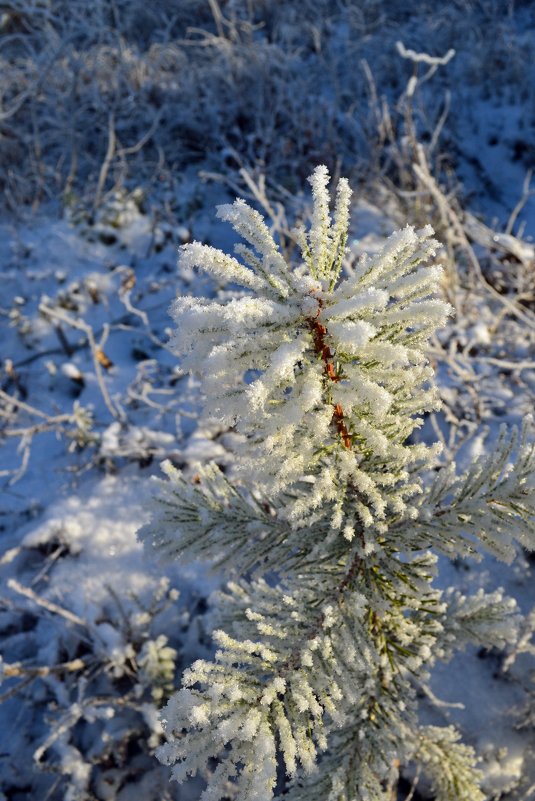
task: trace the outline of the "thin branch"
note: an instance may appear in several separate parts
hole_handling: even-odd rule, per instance
[[[522,210],[530,198],[535,195],[535,189],[530,189],[531,179],[534,171],[530,168],[525,176],[523,184],[522,194],[510,215],[505,231],[505,235],[511,235],[517,219]]]
[[[75,614],[53,602],[43,598],[35,593],[32,589],[24,586],[14,579],[8,579],[7,586],[19,594],[31,600],[37,605],[56,615],[59,615],[71,623],[86,628],[87,624],[84,620]]]
[[[115,123],[115,116],[113,110],[109,113],[108,122],[108,144],[106,154],[100,170],[94,199],[93,208],[95,210],[99,207],[101,200],[104,187],[108,173],[115,151],[116,144]]]
[[[33,415],[43,419],[49,423],[53,422],[55,418],[49,415],[19,399],[5,392],[4,390],[0,389],[0,399],[3,399],[7,403],[11,403]]]
[[[86,336],[91,350],[96,378],[100,390],[105,404],[108,410],[113,417],[121,421],[125,420],[124,411],[114,404],[111,399],[106,386],[99,358],[99,353],[109,333],[109,326],[104,326],[101,341],[97,346],[95,339],[93,329],[85,321],[72,317],[62,310],[48,306],[42,302],[39,307],[39,311],[50,318],[60,320],[74,328],[83,332]]]
[[[45,677],[52,674],[60,674],[66,672],[77,672],[87,667],[87,662],[80,658],[50,666],[40,666],[26,667],[19,663],[5,664],[1,667],[6,678],[21,677],[28,677],[32,678],[41,677]]]

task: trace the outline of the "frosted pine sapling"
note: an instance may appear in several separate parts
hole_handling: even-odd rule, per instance
[[[419,725],[415,693],[434,663],[470,641],[501,648],[513,638],[518,618],[514,602],[498,592],[467,597],[435,588],[437,554],[476,555],[482,546],[506,561],[513,559],[516,541],[529,548],[535,547],[532,483],[535,455],[526,430],[503,435],[497,448],[458,477],[454,465],[436,471],[438,448],[410,442],[412,432],[439,403],[424,350],[430,334],[444,322],[451,309],[436,296],[442,269],[423,265],[436,253],[431,227],[394,232],[378,255],[364,256],[346,278],[341,275],[348,231],[351,189],[345,179],[339,180],[332,219],[326,167],[317,167],[310,179],[314,205],[310,231],[295,230],[302,261],[288,265],[260,214],[241,200],[218,208],[218,217],[230,222],[247,243],[236,245],[237,259],[197,242],[181,248],[181,264],[200,268],[222,281],[243,287],[243,291],[224,291],[214,300],[179,296],[171,310],[177,325],[173,345],[184,367],[200,374],[207,414],[241,435],[231,479],[214,466],[200,467],[193,483],[167,462],[154,504],[152,522],[140,532],[145,544],[160,554],[181,559],[207,559],[228,573],[228,584],[219,599],[221,628],[213,633],[217,649],[213,662],[200,660],[185,671],[181,687],[162,712],[168,741],[158,752],[179,782],[201,770],[209,781],[202,801],[232,796],[240,801],[266,801],[276,793],[294,801],[390,801],[398,764],[416,760],[430,779],[437,801],[482,801],[474,749],[460,743],[456,730]]]

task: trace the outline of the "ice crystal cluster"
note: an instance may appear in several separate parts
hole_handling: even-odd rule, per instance
[[[501,648],[514,637],[518,618],[514,604],[499,591],[468,597],[435,588],[437,554],[470,555],[481,546],[510,561],[517,542],[532,549],[535,544],[532,484],[535,456],[528,429],[503,436],[496,450],[460,476],[454,466],[437,469],[438,448],[414,443],[410,436],[437,402],[425,349],[430,334],[444,322],[451,309],[437,298],[441,269],[426,265],[437,249],[430,227],[395,232],[377,255],[365,257],[343,276],[351,193],[347,180],[339,180],[332,211],[326,167],[318,167],[311,176],[313,211],[310,229],[294,231],[301,255],[295,266],[286,260],[260,214],[241,200],[218,208],[219,217],[230,222],[247,244],[236,245],[236,258],[198,242],[182,247],[181,264],[205,270],[226,287],[214,300],[179,296],[171,310],[177,325],[173,345],[184,366],[200,375],[207,414],[240,434],[235,471],[228,478],[214,464],[199,468],[191,480],[167,462],[155,497],[152,522],[140,531],[146,546],[165,556],[209,560],[228,572],[228,584],[217,600],[221,628],[213,633],[217,649],[213,661],[199,660],[184,672],[182,686],[162,712],[168,742],[158,752],[179,782],[199,771],[207,780],[203,801],[231,796],[239,801],[267,801],[275,794],[296,801],[390,801],[399,766],[418,762],[439,801],[482,801],[475,755],[454,729],[423,726],[418,722],[417,691],[435,661],[470,642]]]

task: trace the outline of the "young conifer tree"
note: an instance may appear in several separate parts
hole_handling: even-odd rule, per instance
[[[469,642],[501,648],[515,637],[516,605],[499,591],[467,597],[435,588],[437,554],[474,557],[481,546],[507,562],[514,558],[516,543],[535,548],[533,481],[535,454],[526,430],[502,434],[498,447],[460,476],[453,465],[437,470],[438,448],[412,442],[411,435],[438,402],[424,348],[430,335],[448,316],[450,309],[437,295],[441,273],[439,266],[421,266],[436,253],[431,227],[394,232],[378,255],[364,256],[346,278],[341,273],[348,232],[351,189],[345,179],[339,181],[331,219],[327,168],[318,166],[310,178],[314,201],[311,228],[294,232],[302,254],[296,266],[287,263],[260,214],[241,200],[217,210],[248,243],[235,246],[241,261],[199,242],[183,246],[180,261],[244,290],[221,292],[216,300],[179,296],[171,310],[177,325],[173,345],[185,368],[200,374],[207,414],[241,435],[231,480],[214,465],[200,468],[191,482],[168,462],[155,499],[152,522],[140,531],[145,544],[162,556],[210,560],[229,576],[218,602],[222,628],[213,633],[217,648],[213,661],[199,660],[184,672],[181,688],[162,711],[167,740],[158,753],[179,782],[201,770],[209,779],[201,800],[268,801],[274,794],[298,801],[391,801],[398,766],[416,760],[430,780],[437,801],[482,801],[475,755],[454,729],[419,725],[416,691],[433,665]]]

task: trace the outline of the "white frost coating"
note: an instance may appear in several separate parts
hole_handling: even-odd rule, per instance
[[[189,269],[196,267],[201,267],[219,278],[239,283],[252,289],[260,290],[266,287],[265,281],[255,275],[236,260],[213,247],[195,242],[182,247],[179,260],[180,268]]]
[[[391,236],[380,253],[363,261],[352,278],[339,282],[348,228],[351,190],[345,179],[339,182],[332,219],[326,167],[317,167],[310,179],[314,203],[311,231],[298,231],[303,260],[297,271],[287,264],[261,215],[242,200],[218,207],[218,217],[230,222],[249,244],[238,248],[249,267],[215,249],[196,243],[183,246],[180,259],[185,265],[201,267],[221,279],[240,283],[255,294],[222,302],[180,297],[171,310],[178,326],[171,343],[186,368],[201,374],[207,414],[226,425],[233,425],[245,437],[237,466],[251,482],[273,497],[296,486],[304,476],[321,475],[330,459],[339,471],[344,451],[353,450],[352,464],[359,463],[360,502],[374,514],[392,504],[399,508],[403,497],[373,477],[375,472],[388,476],[388,459],[399,454],[416,423],[416,416],[436,406],[432,391],[422,389],[428,377],[421,345],[450,310],[442,301],[428,299],[436,290],[441,272],[440,267],[420,268],[420,262],[430,256],[436,247],[430,227],[417,231],[409,226]],[[286,510],[294,526],[303,525],[309,512],[335,500],[337,491],[317,481],[308,511],[298,497]],[[385,465],[367,468],[366,454],[370,445],[376,445]],[[342,506],[339,502],[332,520],[343,527]],[[396,425],[389,415],[403,415],[403,424]],[[413,342],[405,345],[409,327]]]
[[[288,268],[260,214],[249,206],[241,199],[237,199],[232,205],[228,204],[217,206],[217,216],[221,219],[231,223],[234,229],[256,249],[263,260],[254,261],[259,270],[270,284],[286,295],[287,289],[283,283],[288,279],[289,273]]]
[[[323,276],[326,269],[326,262],[332,245],[332,241],[330,229],[331,223],[329,208],[330,199],[327,187],[329,180],[329,174],[326,166],[319,166],[308,179],[311,185],[314,202],[312,224],[309,236],[311,264],[311,270],[315,276]]]
[[[337,341],[336,350],[354,353],[360,348],[368,343],[371,338],[377,333],[377,329],[370,323],[362,320],[357,321],[347,321],[343,322],[331,321],[329,324],[329,333]]]
[[[362,294],[347,298],[345,297],[329,306],[321,315],[322,319],[329,320],[336,320],[350,317],[353,318],[358,317],[364,311],[375,311],[384,309],[388,301],[388,295],[385,290],[367,289]]]
[[[269,370],[273,377],[273,379],[282,383],[293,383],[295,366],[307,348],[308,343],[304,337],[293,342],[282,344],[274,353],[271,359]]]

